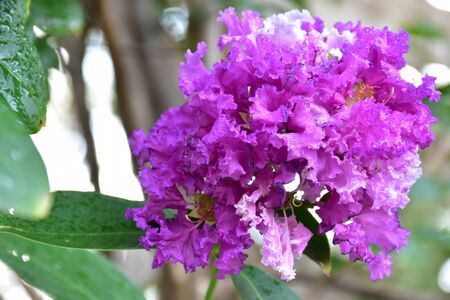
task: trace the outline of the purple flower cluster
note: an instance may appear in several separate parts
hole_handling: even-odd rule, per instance
[[[208,69],[201,60],[207,53],[205,43],[199,43],[197,52],[186,52],[186,61],[180,65],[179,87],[188,102],[163,114],[147,136],[143,131],[135,131],[130,142],[140,167],[139,180],[149,199],[143,208],[130,209],[127,213],[145,233],[140,242],[146,249],[156,248],[153,267],[180,261],[188,272],[207,265],[214,245],[221,245],[215,263],[219,271],[218,278],[240,272],[247,256],[244,251],[254,243],[248,231],[253,228],[262,234],[262,263],[280,272],[283,280],[295,278],[294,259],[301,256],[313,233],[292,215],[293,206],[313,207],[320,218],[320,233],[332,231],[334,244],[353,261],[362,260],[368,265],[373,281],[390,275],[391,259],[388,253],[406,246],[409,232],[399,226],[398,211],[408,203],[408,191],[421,174],[418,150],[428,147],[434,138],[429,125],[437,121],[422,100],[439,101],[432,77],[425,76],[420,87],[402,80],[400,70],[406,65],[403,56],[408,49],[408,34],[403,31],[395,33],[385,28],[364,27],[359,23],[337,23],[331,28],[325,28],[322,21],[306,12],[296,10],[262,19],[254,11],[244,11],[240,19],[232,7],[220,13],[218,20],[226,25],[228,32],[219,38],[218,47],[226,57]]]

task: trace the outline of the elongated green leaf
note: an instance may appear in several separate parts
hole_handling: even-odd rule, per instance
[[[8,234],[0,234],[0,259],[14,270],[19,276],[32,285],[43,290],[55,299],[73,300],[88,299],[97,300],[124,299],[131,300],[144,298],[140,291],[132,284],[109,262],[103,257],[95,252],[54,247],[27,240],[20,237]]]
[[[45,121],[46,104],[49,98],[49,91],[46,72],[43,70],[38,53],[29,36],[26,32],[23,23],[26,14],[25,1],[11,0],[2,0],[0,3],[0,101],[8,103],[11,109],[19,115],[22,122],[26,124],[30,133],[36,132],[44,125]]]
[[[8,213],[30,218],[42,218],[48,214],[51,204],[51,199],[49,191],[49,185],[44,164],[39,154],[29,136],[25,127],[17,121],[13,112],[0,101],[0,206],[0,210]]]
[[[60,37],[78,33],[83,29],[84,23],[84,13],[79,1],[75,0],[33,0],[31,7],[30,17],[28,21],[29,25],[36,25],[45,32],[47,36],[53,36]]]
[[[253,266],[245,266],[239,274],[231,276],[235,287],[243,300],[276,300],[280,299],[285,300],[296,300],[300,299],[289,287],[279,280],[267,274],[263,271]]]
[[[325,274],[329,275],[331,271],[331,255],[330,246],[327,238],[325,234],[319,234],[318,230],[319,224],[317,221],[306,208],[298,207],[300,208],[295,208],[296,219],[309,229],[313,234],[313,236],[310,240],[303,254],[305,254],[320,265],[322,269]]]
[[[143,202],[125,200],[92,192],[75,192],[66,191],[53,193],[54,205],[48,218],[37,221],[28,221],[6,214],[0,215],[0,232],[6,232],[16,234],[29,239],[51,245],[74,248],[112,250],[113,249],[133,249],[140,248],[139,239],[143,234],[142,230],[137,229],[133,221],[124,219],[126,208],[143,206]]]

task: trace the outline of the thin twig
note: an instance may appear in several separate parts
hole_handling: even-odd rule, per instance
[[[24,288],[31,298],[31,299],[36,300],[43,300],[43,297],[36,292],[35,288],[31,286],[26,282],[24,280],[20,279],[20,282],[21,284]],[[0,298],[1,300],[1,296]]]
[[[90,126],[90,114],[88,110],[85,97],[86,93],[84,80],[82,74],[82,63],[85,51],[84,37],[69,37],[64,39],[61,44],[66,47],[70,55],[70,60],[67,68],[71,76],[73,89],[73,94],[75,109],[80,127],[87,146],[87,151],[86,156],[90,171],[91,182],[93,183],[96,191],[99,191],[99,173],[95,147],[93,136]]]

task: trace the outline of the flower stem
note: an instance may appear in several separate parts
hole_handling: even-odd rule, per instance
[[[214,292],[218,282],[218,280],[216,277],[216,275],[218,272],[217,268],[214,265],[212,270],[210,282],[205,296],[204,300],[213,300],[214,298]]]

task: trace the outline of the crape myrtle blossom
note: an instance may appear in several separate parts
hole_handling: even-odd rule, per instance
[[[423,100],[438,101],[440,95],[435,90],[433,77],[425,76],[417,87],[401,78],[400,71],[405,65],[403,56],[408,50],[408,34],[403,31],[395,33],[386,28],[363,27],[360,23],[337,23],[331,28],[325,28],[322,21],[305,11],[296,10],[262,19],[257,12],[244,11],[240,18],[232,7],[220,13],[218,20],[226,25],[228,32],[219,38],[218,47],[225,57],[208,69],[201,60],[207,53],[206,43],[199,43],[196,52],[186,51],[186,61],[180,64],[179,87],[188,102],[164,113],[147,135],[141,129],[133,133],[130,143],[139,165],[139,180],[149,199],[143,208],[128,209],[127,213],[146,234],[140,239],[143,247],[156,249],[153,267],[180,261],[188,272],[208,265],[213,247],[218,244],[219,250],[215,263],[219,271],[218,278],[240,272],[247,256],[244,251],[253,245],[248,229],[254,228],[262,234],[262,263],[280,272],[282,279],[289,280],[295,278],[294,259],[301,257],[313,233],[294,217],[293,206],[315,207],[320,220],[320,232],[334,232],[333,241],[351,261],[361,260],[368,265],[372,280],[380,280],[391,273],[391,252],[406,246],[409,233],[399,225],[398,210],[407,206],[409,189],[421,174],[418,151],[429,146],[434,138],[429,126],[436,121]],[[287,192],[285,186],[297,178],[298,186]],[[328,190],[326,198],[319,196]],[[373,244],[380,250],[373,252]]]

